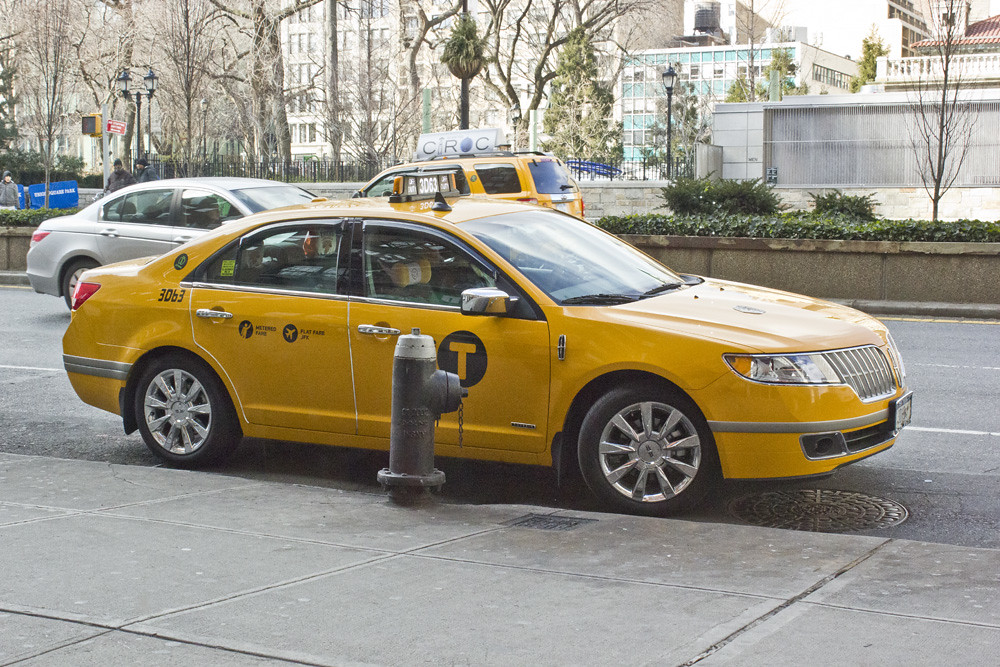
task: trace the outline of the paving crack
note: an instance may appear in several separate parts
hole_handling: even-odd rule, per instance
[[[895,541],[893,538],[879,544],[864,554],[833,573],[823,578],[798,594],[788,599],[773,609],[743,626],[690,660],[679,664],[678,667],[690,667],[711,656],[743,635],[766,622],[778,614],[802,600],[871,558],[884,548]]]

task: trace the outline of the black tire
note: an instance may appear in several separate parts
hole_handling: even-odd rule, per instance
[[[595,401],[582,422],[578,443],[578,459],[584,481],[605,507],[619,512],[662,516],[687,511],[696,506],[720,478],[720,467],[713,437],[702,414],[690,400],[677,392],[650,386],[618,387]]]
[[[65,269],[62,276],[61,287],[62,294],[68,308],[72,308],[72,299],[73,291],[81,273],[86,270],[98,267],[98,263],[91,259],[76,259],[71,261]]]
[[[178,467],[196,468],[220,461],[232,453],[242,437],[232,402],[222,383],[211,369],[201,361],[181,354],[170,354],[157,359],[144,369],[137,383],[133,405],[136,421],[144,442],[156,456]]]

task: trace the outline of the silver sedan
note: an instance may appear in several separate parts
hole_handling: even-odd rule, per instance
[[[126,187],[100,199],[72,215],[45,220],[33,234],[27,257],[27,274],[32,287],[37,292],[63,297],[69,306],[78,278],[85,270],[106,264],[151,255],[159,255],[224,223],[259,211],[312,201],[314,195],[297,186],[267,180],[239,178],[183,178],[149,182]]]

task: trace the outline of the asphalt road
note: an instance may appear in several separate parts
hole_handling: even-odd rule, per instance
[[[899,525],[862,534],[1000,549],[1000,322],[885,318],[904,356],[909,382],[915,393],[913,421],[892,449],[819,480],[776,483],[724,483],[703,508],[686,518],[694,521],[739,523],[729,511],[732,501],[780,489],[839,489],[895,501],[908,508],[909,518]],[[75,395],[61,366],[61,338],[70,318],[61,299],[40,295],[22,287],[0,287],[0,451],[144,466],[161,465],[136,434],[126,436],[117,417],[83,404]],[[376,472],[387,465],[387,454],[279,442],[247,439],[230,460],[214,469],[214,473],[338,488],[377,491]],[[440,459],[436,463],[448,476],[442,493],[452,502],[485,503],[520,503],[597,510],[589,496],[576,485],[560,489],[549,469]]]

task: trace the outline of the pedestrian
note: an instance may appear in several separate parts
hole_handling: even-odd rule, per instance
[[[124,168],[123,163],[121,159],[115,159],[113,164],[114,170],[110,176],[105,190],[105,194],[110,194],[122,188],[136,183],[136,179],[129,171]]]
[[[154,167],[150,166],[146,158],[143,157],[136,161],[136,182],[141,183],[151,181],[159,180],[159,177]]]
[[[5,209],[19,209],[20,207],[18,187],[12,180],[10,171],[4,171],[2,183],[0,183],[0,208]]]

